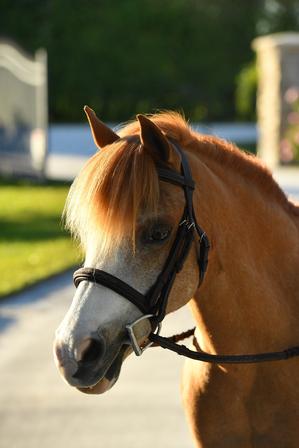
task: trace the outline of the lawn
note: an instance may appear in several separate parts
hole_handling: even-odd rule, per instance
[[[50,276],[76,264],[79,262],[79,250],[64,230],[61,219],[61,215],[69,186],[65,184],[35,184],[31,182],[12,182],[0,180],[0,297],[17,291],[42,279]]]

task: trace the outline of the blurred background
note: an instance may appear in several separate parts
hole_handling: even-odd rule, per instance
[[[145,354],[142,360],[131,360],[116,390],[103,397],[87,397],[72,391],[61,382],[53,366],[51,346],[54,330],[64,314],[73,294],[70,269],[81,261],[82,255],[63,228],[61,214],[70,183],[85,161],[96,149],[92,141],[83,110],[85,103],[93,108],[101,119],[113,126],[134,118],[137,113],[150,113],[166,109],[181,111],[194,128],[204,133],[211,133],[234,142],[243,149],[258,154],[270,168],[283,189],[295,199],[299,196],[299,0],[118,0],[0,0],[0,299],[0,359],[0,448],[9,448],[62,445],[69,442],[74,447],[88,447],[98,443],[106,447],[122,446],[127,447],[152,446],[159,432],[162,447],[192,447],[179,402],[178,388],[180,360],[158,352]],[[182,315],[167,324],[170,331],[184,329],[190,319],[184,310]],[[159,376],[153,365],[162,365],[164,374]]]
[[[27,52],[32,53],[42,46],[48,52],[49,82],[49,122],[83,122],[82,105],[91,104],[104,121],[119,122],[133,118],[137,112],[151,112],[157,109],[181,109],[190,120],[199,122],[247,120],[255,120],[255,99],[256,83],[255,56],[250,44],[256,36],[298,29],[299,14],[297,0],[253,0],[246,2],[231,0],[211,0],[207,2],[199,0],[109,0],[45,0],[41,1],[27,0],[1,0],[0,34],[14,40]]]

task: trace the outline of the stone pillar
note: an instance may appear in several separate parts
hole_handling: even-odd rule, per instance
[[[257,104],[257,111],[259,130],[258,155],[265,161],[269,168],[274,169],[280,164],[299,162],[299,33],[279,33],[256,38],[251,45],[257,54],[258,85]]]

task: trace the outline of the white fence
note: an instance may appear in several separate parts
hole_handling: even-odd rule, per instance
[[[47,57],[44,50],[38,50],[34,57],[27,56],[24,52],[8,41],[0,41],[0,173],[12,175],[43,176],[47,146]]]

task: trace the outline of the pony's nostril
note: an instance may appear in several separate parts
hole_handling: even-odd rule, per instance
[[[90,338],[84,341],[83,341],[76,353],[76,361],[82,363],[82,364],[91,363],[101,358],[104,352],[104,345],[102,341],[96,339]]]
[[[84,354],[88,348],[90,344],[91,339],[89,338],[84,340],[83,341],[76,349],[75,347],[74,356],[77,362],[81,362],[84,355]]]

